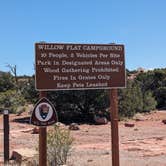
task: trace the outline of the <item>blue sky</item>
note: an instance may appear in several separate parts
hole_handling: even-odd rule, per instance
[[[34,62],[34,43],[39,41],[68,43],[99,43],[104,44],[111,43],[124,44],[126,52],[126,68],[132,70],[140,67],[147,68],[162,68],[166,67],[166,0],[69,0],[30,0],[26,1],[20,0],[6,0],[0,2],[0,70],[6,71],[10,70],[6,66],[6,64],[17,65],[17,70],[19,75],[30,75],[34,74],[34,70],[33,66]]]

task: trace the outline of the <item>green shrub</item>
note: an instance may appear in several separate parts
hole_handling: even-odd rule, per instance
[[[48,132],[47,137],[47,157],[48,165],[53,166],[57,166],[61,165],[66,164],[67,158],[70,151],[72,145],[73,139],[70,135],[70,131],[65,129],[60,129],[59,126],[56,125],[55,124],[53,132],[52,130]]]
[[[9,90],[5,92],[1,92],[0,95],[0,108],[3,109],[9,109],[10,113],[16,113],[16,111],[19,106],[23,106],[25,103],[25,101],[21,94],[22,93],[17,92],[19,91],[13,90]]]
[[[76,91],[64,91],[50,92],[49,91],[48,96],[50,100],[54,105],[57,110],[61,110],[59,111],[58,112],[58,116],[60,121],[67,123],[78,122],[76,123],[85,122],[93,122],[93,117],[92,115],[97,113],[99,111],[104,110],[109,107],[109,103],[108,92],[107,90],[82,90],[78,91],[74,90]]]
[[[32,103],[36,103],[37,99],[38,101],[39,96],[39,92],[37,90],[36,92],[35,85],[35,78],[33,77],[27,81],[23,82],[20,86],[21,92],[26,101]]]
[[[0,74],[0,92],[4,92],[8,90],[13,89],[15,88],[14,81],[14,80],[13,76],[9,73],[2,72],[4,73]]]
[[[120,117],[132,117],[134,116],[136,112],[141,112],[143,109],[143,98],[142,94],[141,89],[138,84],[133,81],[128,81],[127,83],[127,87],[124,89],[120,89],[119,92],[119,113]]]
[[[156,98],[157,102],[157,107],[160,108],[166,108],[166,85],[165,87],[161,87],[156,90],[155,93]]]
[[[155,109],[157,104],[156,100],[155,99],[152,95],[152,92],[148,91],[146,92],[145,93],[143,99],[144,103],[143,101],[144,105],[143,106],[143,111],[146,112],[150,112],[150,111]]]

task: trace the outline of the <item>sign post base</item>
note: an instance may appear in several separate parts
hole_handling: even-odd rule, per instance
[[[47,132],[47,131],[46,127],[39,127],[39,166],[47,166],[47,149],[46,151],[47,141],[46,143],[47,140],[47,136],[46,138]]]

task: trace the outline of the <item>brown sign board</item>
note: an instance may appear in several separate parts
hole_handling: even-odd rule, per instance
[[[35,49],[36,81],[36,90],[71,90],[94,89],[102,89],[121,88],[125,87],[126,83],[125,64],[124,49],[124,45],[110,44],[76,44],[54,43],[35,43]]]
[[[56,111],[53,105],[48,99],[44,97],[45,98],[42,98],[38,101],[33,110],[31,117],[31,124],[38,126],[48,126],[53,124],[57,122],[58,120]]]

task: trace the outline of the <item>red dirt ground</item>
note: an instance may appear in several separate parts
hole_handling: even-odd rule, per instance
[[[129,123],[133,123],[136,125],[131,128],[129,127],[125,127],[123,121],[119,123],[120,154],[120,160],[121,166],[166,166],[166,124],[162,124],[162,120],[166,118],[166,111],[157,111],[150,114],[142,115],[144,119],[143,121],[128,120]],[[71,131],[71,133],[74,138],[74,142],[73,149],[69,158],[68,163],[69,166],[111,166],[111,129],[110,124],[104,125],[80,125],[80,130],[76,131]],[[10,153],[15,149],[22,148],[36,149],[38,145],[38,134],[31,134],[31,130],[35,127],[31,125],[11,121],[14,119],[21,118],[28,116],[24,114],[20,116],[10,115]],[[3,161],[3,117],[1,114],[0,119],[0,160]],[[68,126],[65,127],[68,128]]]

